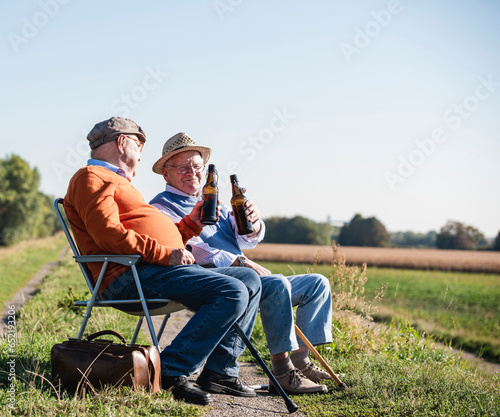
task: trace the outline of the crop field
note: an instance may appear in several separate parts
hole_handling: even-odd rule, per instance
[[[393,320],[410,324],[420,331],[430,335],[435,339],[480,356],[487,360],[498,363],[500,359],[500,273],[484,273],[462,272],[451,270],[439,270],[437,257],[432,262],[434,266],[420,269],[388,268],[368,266],[366,273],[367,280],[364,284],[363,296],[365,300],[380,298],[370,315],[376,320],[389,323]],[[332,267],[328,264],[298,263],[298,259],[286,251],[293,245],[283,245],[285,249],[279,253],[279,245],[274,245],[266,251],[266,257],[270,258],[273,253],[281,255],[274,258],[275,262],[263,261],[257,256],[252,257],[274,272],[288,275],[313,270],[335,280]],[[473,264],[472,258],[466,259],[467,269],[479,269],[480,265],[492,267],[495,262],[494,257],[481,258],[482,263]],[[447,253],[455,251],[445,251],[441,266],[455,258],[454,265],[458,265],[460,256]],[[386,260],[394,253],[394,249],[387,249]],[[361,252],[370,252],[369,248],[359,248]],[[412,265],[419,265],[420,259],[415,259]],[[330,248],[329,264],[333,260]],[[380,297],[380,287],[383,286],[383,296]],[[249,250],[244,252],[252,258]],[[432,261],[426,261],[425,265],[430,265]],[[344,248],[339,248],[345,256]],[[288,254],[288,262],[283,258]],[[346,255],[346,260],[353,259]],[[489,256],[495,253],[484,253]]]
[[[500,273],[500,252],[487,251],[444,250],[432,249],[402,248],[340,247],[341,251],[345,257],[347,264],[358,265],[365,263],[369,266],[396,268],[434,270],[472,272],[479,272]],[[308,263],[315,262],[329,264],[332,259],[332,246],[279,244],[261,243],[255,249],[243,251],[249,258],[259,261]]]

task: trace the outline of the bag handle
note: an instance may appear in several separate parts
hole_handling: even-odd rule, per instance
[[[117,332],[113,330],[104,330],[92,334],[88,336],[87,336],[86,340],[90,341],[98,337],[105,335],[111,335],[116,337],[120,339],[120,341],[124,344],[126,344],[126,339],[121,335]]]

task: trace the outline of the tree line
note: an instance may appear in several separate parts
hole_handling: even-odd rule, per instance
[[[40,181],[40,174],[36,168],[31,169],[28,163],[16,155],[12,155],[0,160],[0,246],[9,246],[24,240],[43,237],[54,234],[60,227],[53,209],[53,198],[39,191]]]
[[[365,218],[358,213],[350,221],[341,227],[332,225],[326,222],[316,222],[302,216],[288,217],[271,217],[266,219],[266,234],[264,242],[277,243],[329,245],[334,240],[343,246],[400,247],[435,247],[441,249],[459,249],[474,250],[491,249],[500,251],[500,231],[492,246],[480,231],[473,227],[456,221],[449,221],[437,232],[431,231],[425,234],[408,231],[404,232],[388,233],[384,225],[374,217]],[[8,246],[24,240],[49,236],[61,229],[53,208],[53,198],[39,191],[40,175],[36,168],[30,168],[29,164],[17,155],[12,155],[4,159],[0,159],[0,246]]]
[[[500,251],[500,231],[491,245],[483,234],[474,227],[455,221],[449,221],[441,228],[439,232],[431,231],[427,233],[417,233],[409,231],[403,232],[389,233],[381,222],[374,217],[365,218],[360,214],[355,214],[351,221],[338,228],[327,223],[318,223],[300,216],[296,216],[292,218],[276,217],[265,219],[266,225],[266,233],[264,242],[271,243],[284,243],[329,245],[333,239],[342,246],[387,247],[422,247],[444,249],[479,250],[485,250],[489,249]]]

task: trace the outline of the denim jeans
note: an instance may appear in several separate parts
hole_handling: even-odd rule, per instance
[[[260,304],[260,314],[270,353],[274,354],[296,350],[299,344],[305,345],[295,334],[292,307],[297,306],[295,323],[313,345],[332,343],[332,304],[330,284],[326,277],[319,274],[307,274],[290,276],[286,277],[280,274],[266,276],[261,276],[262,284],[262,296]]]
[[[232,327],[236,321],[250,339],[261,295],[261,285],[259,276],[251,269],[238,267],[205,269],[197,265],[163,266],[141,263],[137,267],[145,298],[168,298],[181,303],[191,310],[195,311],[194,315],[177,336],[161,353],[162,374],[170,376],[189,376],[202,366],[206,360],[205,368],[229,376],[237,376],[239,369],[237,359],[244,350],[245,346]],[[138,298],[138,293],[130,270],[119,276],[102,294],[104,299],[117,299]]]

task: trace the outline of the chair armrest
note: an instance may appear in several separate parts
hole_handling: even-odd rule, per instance
[[[134,265],[141,261],[141,255],[118,255],[114,254],[112,255],[90,255],[74,256],[75,260],[80,263],[93,262],[104,262],[106,261],[120,264],[128,266],[129,265]]]

